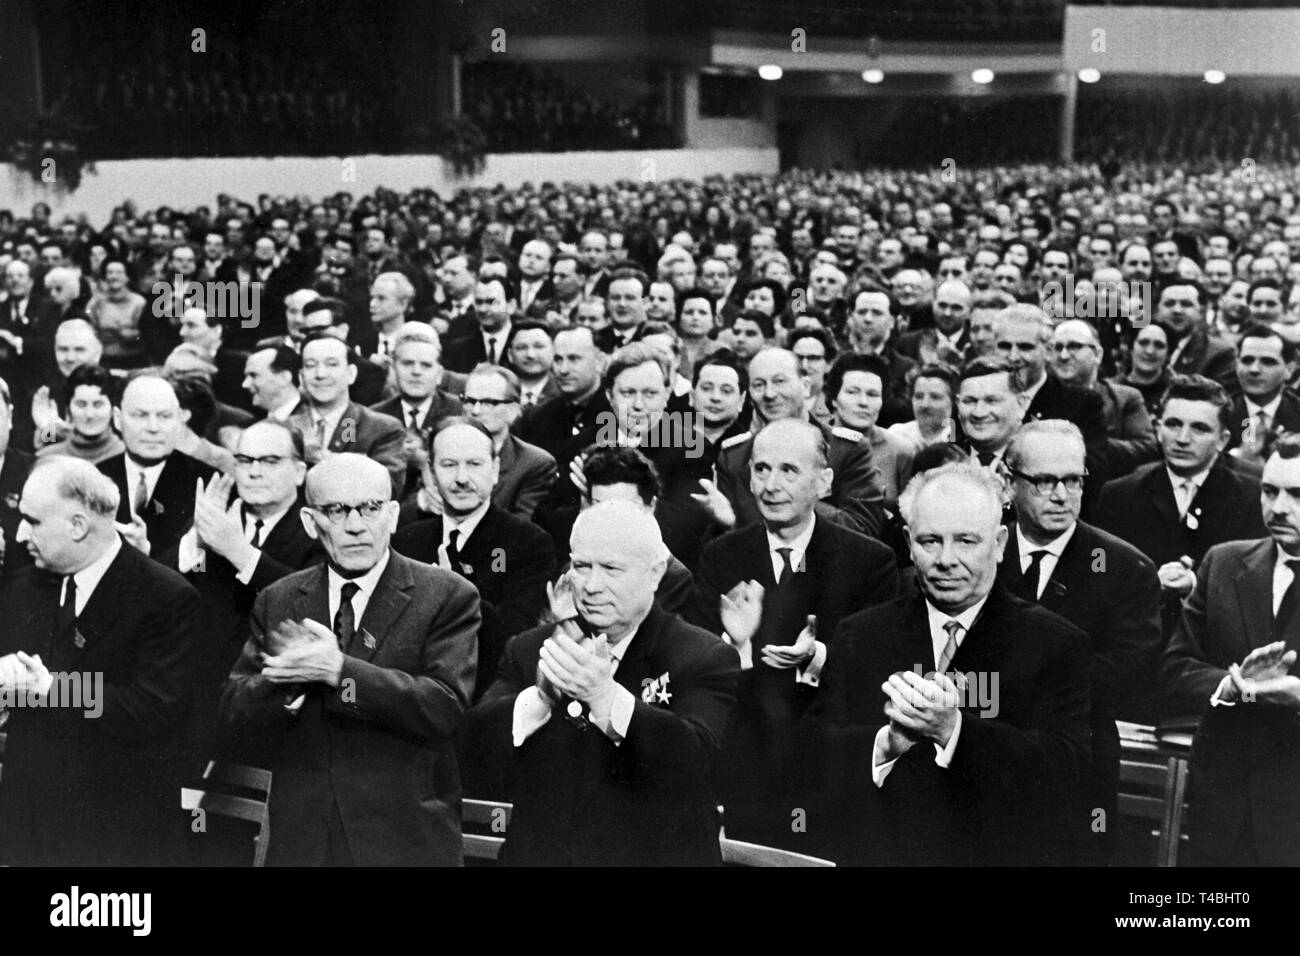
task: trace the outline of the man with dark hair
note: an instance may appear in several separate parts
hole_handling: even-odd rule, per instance
[[[307,336],[314,333],[330,335],[345,342],[353,356],[349,361],[356,370],[356,376],[349,393],[357,403],[367,406],[380,402],[384,391],[387,374],[384,367],[362,356],[350,338],[350,326],[344,317],[344,304],[336,298],[322,297],[305,303],[302,308],[302,322],[303,342],[298,345],[300,353]]]
[[[578,303],[582,299],[584,285],[590,272],[586,263],[578,256],[568,253],[561,253],[554,258],[550,272],[554,295],[545,300],[534,300],[525,313],[528,317],[545,321],[551,327],[558,328],[573,324]]]
[[[265,413],[267,419],[282,422],[286,422],[298,407],[300,400],[298,384],[301,361],[297,352],[285,344],[272,348],[259,349],[250,354],[245,363],[242,386],[251,395],[251,405]]]
[[[889,365],[889,384],[892,397],[882,409],[879,423],[884,427],[914,418],[908,397],[910,390],[910,377],[919,366],[915,360],[900,353],[896,347],[895,329],[898,306],[892,295],[874,284],[864,284],[853,287],[848,298],[850,311],[846,320],[844,335],[852,351],[859,354],[880,356]]]
[[[1248,460],[1263,461],[1268,458],[1271,444],[1279,432],[1300,433],[1300,398],[1286,386],[1296,373],[1296,345],[1268,326],[1250,325],[1245,328],[1237,344],[1236,373],[1242,393],[1233,400],[1229,423],[1231,436],[1228,448]]]
[[[544,322],[531,319],[513,323],[510,335],[506,342],[506,363],[519,378],[521,407],[525,409],[538,405],[558,395],[559,390],[552,374],[554,355],[553,342],[555,331]]]
[[[757,310],[744,310],[734,315],[729,328],[733,352],[741,362],[747,364],[761,351],[772,346],[775,340],[776,329],[774,319],[765,313]]]
[[[533,408],[516,422],[513,431],[522,439],[545,450],[555,458],[562,474],[566,474],[574,452],[594,441],[601,414],[611,410],[605,391],[601,388],[603,374],[608,358],[598,348],[595,335],[590,329],[581,326],[558,331],[554,340],[553,376],[560,395]]]
[[[1012,438],[1023,422],[1028,400],[1019,377],[1009,361],[1000,355],[968,361],[959,374],[958,391],[955,400],[964,440],[963,445],[969,452],[970,460],[986,470],[1001,471],[1006,450]]]
[[[611,325],[602,332],[597,344],[603,351],[611,353],[617,349],[634,341],[646,320],[646,305],[651,284],[646,274],[635,268],[618,268],[610,275],[606,298]]]
[[[1289,435],[1279,439],[1264,467],[1260,501],[1267,535],[1217,544],[1206,553],[1174,636],[1160,661],[1160,681],[1171,714],[1200,717],[1193,745],[1189,792],[1192,803],[1190,857],[1204,866],[1294,866],[1300,863],[1300,793],[1294,783],[1300,776],[1300,679],[1297,675],[1297,574],[1300,564],[1300,437]]]
[[[1220,456],[1229,438],[1230,400],[1221,385],[1202,376],[1175,377],[1165,396],[1158,428],[1164,460],[1137,468],[1134,474],[1108,482],[1101,492],[1096,513],[1096,524],[1133,545],[1155,563],[1163,590],[1166,634],[1176,625],[1182,602],[1196,583],[1195,570],[1209,548],[1224,541],[1264,535],[1257,480],[1225,466]]]
[[[1232,394],[1239,388],[1235,372],[1235,356],[1231,344],[1210,334],[1206,325],[1204,295],[1198,283],[1179,279],[1169,283],[1160,290],[1156,311],[1155,321],[1164,328],[1169,337],[1170,352],[1169,367],[1175,374],[1202,375],[1218,382]]]
[[[443,354],[443,363],[451,372],[466,373],[480,363],[500,364],[505,358],[505,346],[511,332],[511,323],[517,307],[517,291],[514,283],[506,277],[492,276],[480,280],[474,291],[476,329],[454,338],[449,337]]]

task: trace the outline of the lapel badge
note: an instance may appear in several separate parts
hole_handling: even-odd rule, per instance
[[[4,502],[5,506],[11,509],[16,509],[19,507],[20,499],[20,494],[17,492],[10,492],[4,496]]]
[[[459,569],[462,574],[466,576],[472,576],[474,572],[473,565],[463,562],[459,564]]]
[[[645,678],[642,682],[643,688],[641,698],[646,704],[662,704],[666,705],[670,702],[672,695],[668,689],[670,674],[666,672],[657,679]]]
[[[1201,509],[1199,507],[1188,511],[1186,516],[1185,523],[1188,530],[1194,531],[1198,529],[1200,524],[1198,516]]]
[[[79,630],[75,630],[73,641],[76,648],[80,650],[86,646],[86,640],[84,636]]]
[[[367,630],[362,631],[363,644],[366,649],[371,651],[375,650],[377,643],[376,638]]]

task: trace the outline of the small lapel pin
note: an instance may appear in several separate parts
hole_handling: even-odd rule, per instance
[[[1186,517],[1185,523],[1187,528],[1194,531],[1199,528],[1199,520],[1195,511],[1189,511]]]
[[[74,634],[74,644],[77,649],[84,649],[86,643],[86,639],[80,631],[76,631]]]
[[[569,716],[576,719],[582,717],[582,706],[580,702],[576,700],[572,700],[568,705],[567,712]]]
[[[377,644],[375,637],[367,631],[363,633],[363,643],[366,649],[373,650],[376,648]]]

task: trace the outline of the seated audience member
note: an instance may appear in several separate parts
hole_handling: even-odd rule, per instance
[[[560,392],[553,376],[554,352],[553,340],[555,331],[544,322],[533,320],[514,322],[506,346],[507,365],[518,376],[520,388],[520,405],[524,410],[556,397]]]
[[[0,378],[0,582],[17,569],[30,563],[30,556],[17,540],[17,534],[22,518],[20,506],[21,493],[33,463],[33,457],[11,446],[13,411],[8,383]]]
[[[886,504],[894,504],[911,476],[912,448],[902,439],[880,427],[877,422],[886,399],[888,368],[878,357],[849,354],[837,360],[826,376],[825,387],[828,402],[833,413],[832,425],[859,432],[871,447],[873,457],[880,471]]]
[[[1089,641],[1085,632],[1045,609],[1015,597],[995,580],[1008,533],[1002,522],[1001,486],[982,469],[965,462],[920,473],[900,499],[919,587],[895,599],[844,618],[830,644],[817,704],[823,759],[819,788],[827,809],[809,817],[809,836],[840,862],[888,865],[1014,865],[1068,863],[1076,859],[1081,786],[1089,763]]]
[[[176,443],[177,450],[206,465],[224,474],[232,474],[234,469],[234,456],[227,448],[215,444],[202,437],[216,409],[216,400],[207,381],[192,377],[184,377],[171,380],[180,405],[184,427],[177,430]]]
[[[61,454],[88,460],[95,465],[124,451],[124,446],[112,426],[120,385],[112,374],[98,365],[82,365],[72,370],[65,383],[63,401],[67,408],[68,434],[63,440],[40,448],[37,452],[38,459]]]
[[[681,374],[693,380],[695,370],[700,362],[724,347],[716,337],[715,302],[706,289],[696,288],[679,295],[676,317],[676,327],[681,343]]]
[[[730,348],[741,363],[747,366],[752,359],[761,351],[775,345],[775,322],[770,315],[751,309],[747,309],[735,316],[728,328]]]
[[[454,572],[475,584],[482,602],[482,625],[479,633],[477,697],[489,686],[506,639],[536,625],[545,604],[546,585],[555,571],[554,550],[546,533],[527,520],[510,513],[493,502],[492,494],[499,475],[499,452],[488,430],[470,418],[456,417],[446,419],[433,437],[429,463],[440,506],[440,515],[407,525],[394,536],[393,548],[400,553]]]
[[[1300,561],[1300,438],[1289,434],[1278,440],[1265,464],[1262,483],[1262,513],[1267,532],[1263,537],[1219,543],[1208,550],[1198,570],[1196,583],[1160,664],[1160,683],[1168,699],[1167,713],[1200,717],[1192,749],[1189,795],[1192,808],[1188,859],[1195,864],[1221,866],[1293,866],[1300,863],[1300,798],[1294,783],[1300,773],[1300,679],[1297,675],[1297,572]]]
[[[914,454],[931,445],[956,441],[956,401],[958,381],[955,373],[946,366],[931,365],[920,368],[908,388],[913,416],[913,420],[893,423],[887,430],[910,444]]]
[[[959,374],[957,405],[961,430],[964,440],[961,444],[968,452],[971,461],[993,474],[1002,474],[1005,468],[1004,456],[1012,438],[1021,425],[1029,399],[1022,389],[1020,377],[1004,357],[994,356],[990,358],[979,358],[967,363]]]
[[[1236,370],[1241,392],[1233,401],[1229,420],[1230,440],[1228,448],[1232,454],[1249,461],[1262,462],[1268,458],[1272,441],[1282,432],[1300,433],[1300,397],[1288,387],[1288,382],[1294,377],[1297,365],[1295,344],[1267,326],[1247,325],[1243,331],[1237,344],[1237,361]]]
[[[504,865],[720,865],[719,822],[711,771],[724,745],[740,669],[736,652],[710,633],[687,624],[656,606],[654,596],[667,564],[668,553],[653,517],[639,504],[611,500],[589,508],[576,518],[570,544],[573,567],[556,596],[557,624],[544,625],[513,638],[507,646],[496,681],[470,716],[476,732],[507,754],[513,811],[500,859]]]
[[[250,394],[252,406],[270,420],[286,423],[298,408],[301,398],[298,387],[300,359],[296,351],[283,345],[269,348],[260,348],[250,354],[245,364],[243,386]]]

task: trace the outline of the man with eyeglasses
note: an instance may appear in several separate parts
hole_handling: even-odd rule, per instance
[[[400,494],[406,480],[405,429],[396,418],[367,409],[350,398],[349,389],[356,379],[356,356],[341,339],[329,334],[309,334],[302,347],[300,381],[303,401],[288,422],[303,435],[306,462],[312,465],[335,454],[353,452],[365,455],[383,465],[391,475],[394,496]]]
[[[1091,637],[1092,741],[1092,771],[1083,802],[1090,815],[1077,821],[1075,832],[1082,846],[1091,848],[1085,857],[1102,866],[1108,861],[1115,828],[1120,749],[1115,719],[1124,715],[1129,696],[1149,688],[1160,643],[1160,588],[1153,562],[1120,538],[1079,520],[1086,476],[1085,447],[1080,431],[1070,422],[1048,419],[1026,423],[1013,439],[1006,455],[1015,517],[999,567],[998,580],[1013,594],[1038,603],[1084,630]],[[1104,810],[1103,828],[1092,828],[1096,809]]]
[[[1126,474],[1139,465],[1154,460],[1159,454],[1152,422],[1140,392],[1131,386],[1115,381],[1100,378],[1102,348],[1097,331],[1089,322],[1070,318],[1057,325],[1052,336],[1052,371],[1061,382],[1094,392],[1101,397],[1106,432],[1107,464],[1111,477]],[[1094,483],[1104,482],[1106,476],[1094,476]]]
[[[399,515],[387,471],[364,455],[343,452],[309,470],[301,519],[308,534],[322,543],[328,561],[272,583],[258,595],[250,620],[250,636],[223,692],[221,714],[231,731],[257,741],[270,754],[275,783],[269,801],[271,832],[267,863],[290,866],[454,866],[462,863],[459,774],[450,740],[470,700],[476,673],[479,602],[474,587],[457,574],[398,555],[388,547]]]
[[[1107,482],[1101,492],[1096,512],[1096,524],[1132,544],[1155,563],[1164,595],[1164,623],[1167,636],[1177,622],[1182,602],[1195,585],[1195,569],[1209,548],[1224,541],[1264,535],[1257,479],[1226,466],[1221,454],[1229,439],[1230,400],[1221,385],[1202,376],[1175,377],[1165,395],[1158,427],[1163,460],[1138,468],[1133,474]]]
[[[308,535],[296,513],[302,504],[300,492],[306,475],[301,436],[281,422],[265,421],[253,424],[241,433],[236,448],[234,477],[219,475],[196,483],[193,524],[180,540],[178,568],[199,591],[204,639],[195,650],[195,697],[188,751],[190,773],[198,774],[207,760],[226,752],[241,762],[258,764],[248,741],[217,741],[217,714],[221,688],[247,638],[247,621],[257,595],[268,585],[296,571],[312,566],[325,559],[320,544]]]
[[[438,515],[403,527],[394,537],[393,546],[397,552],[460,574],[476,586],[480,597],[483,622],[479,634],[479,653],[475,700],[490,684],[496,672],[497,661],[508,638],[533,626],[546,604],[546,585],[557,568],[550,536],[526,517],[512,514],[494,501],[501,460],[495,439],[481,423],[472,418],[457,416],[443,422],[433,437],[430,465],[433,495],[437,495]]]

